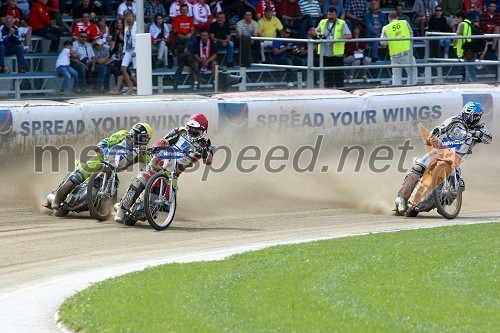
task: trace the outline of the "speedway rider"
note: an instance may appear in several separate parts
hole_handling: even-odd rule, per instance
[[[460,120],[465,122],[473,139],[470,147],[474,146],[476,143],[481,142],[487,144],[491,143],[492,139],[492,135],[488,131],[483,123],[479,123],[483,113],[482,104],[470,101],[463,107],[461,115],[450,117],[432,130],[427,141],[429,143],[435,141],[439,136],[448,134],[454,127],[450,126],[455,120]],[[431,156],[436,152],[434,150],[421,157],[417,158],[412,168],[405,178],[402,186],[395,201],[397,213],[401,214],[405,214],[407,207],[407,202],[419,180],[424,174],[432,160]],[[466,154],[469,146],[468,145],[466,151],[452,147],[448,149],[453,150],[458,157]],[[459,167],[457,171],[460,172]]]
[[[210,139],[206,135],[208,127],[208,121],[204,114],[193,114],[187,121],[185,127],[179,127],[172,130],[162,139],[156,142],[153,146],[153,151],[154,157],[147,166],[145,171],[141,171],[131,183],[127,192],[120,201],[114,220],[118,222],[123,222],[125,212],[129,210],[145,188],[147,181],[154,175],[163,171],[163,167],[165,159],[158,153],[173,146],[183,150],[186,146],[186,158],[180,159],[174,172],[173,176],[176,178],[186,169],[194,165],[201,158],[205,165],[212,165],[213,149]]]
[[[146,123],[136,123],[129,131],[125,130],[121,130],[102,140],[95,148],[97,155],[85,163],[83,163],[72,172],[63,184],[59,185],[51,206],[55,216],[59,216],[59,210],[67,196],[78,185],[85,181],[94,170],[101,167],[105,155],[116,154],[119,159],[119,163],[117,171],[121,171],[138,162],[146,164],[150,161],[151,157],[148,151],[147,146],[152,136],[152,129],[150,125]]]

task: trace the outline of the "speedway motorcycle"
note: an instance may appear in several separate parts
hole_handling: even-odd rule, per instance
[[[89,166],[95,169],[85,181],[74,188],[67,196],[58,212],[58,216],[64,216],[71,212],[79,213],[88,210],[91,216],[100,221],[105,221],[111,216],[113,203],[117,201],[117,196],[119,184],[117,169],[124,166],[127,162],[126,158],[130,158],[127,153],[129,148],[118,145],[114,145],[111,149],[107,149],[103,152],[104,160],[100,161],[89,161]],[[50,208],[58,189],[57,189],[47,196],[47,203],[45,207]],[[132,158],[136,158],[139,153],[138,148],[134,148]],[[59,184],[58,188],[64,184],[69,176],[69,175]],[[76,161],[76,168],[81,167],[81,161]]]
[[[177,184],[176,169],[178,163],[189,156],[189,150],[186,151],[175,146],[171,146],[166,149],[159,152],[157,156],[164,160],[162,171],[152,176],[148,181],[144,190],[129,210],[125,212],[124,220],[124,224],[128,226],[134,226],[138,220],[143,221],[147,221],[155,229],[160,231],[168,228],[171,224],[174,218],[177,205],[176,197],[178,189]],[[115,210],[117,210],[119,203],[115,204]]]
[[[452,219],[458,216],[462,205],[462,194],[464,190],[464,183],[460,169],[461,162],[472,152],[472,148],[476,139],[469,131],[467,126],[463,121],[457,120],[452,123],[446,136],[430,142],[434,148],[431,152],[431,162],[426,172],[414,189],[408,201],[408,208],[406,212],[406,217],[415,217],[421,212],[428,212],[435,208],[439,214],[447,219]]]

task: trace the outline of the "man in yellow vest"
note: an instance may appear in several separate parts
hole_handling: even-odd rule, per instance
[[[468,19],[466,19],[466,15],[464,11],[458,10],[455,14],[454,19],[457,21],[458,25],[456,33],[457,36],[472,36],[472,22]],[[472,40],[470,39],[456,39],[454,44],[455,44],[456,53],[458,58],[462,58],[466,62],[475,62],[477,58],[476,53],[471,50],[464,50],[463,44]],[[465,78],[467,82],[477,82],[477,71],[476,66],[465,66]]]
[[[388,45],[391,61],[391,65],[408,65],[408,67],[404,67],[406,73],[408,77],[407,85],[416,85],[417,81],[417,67],[413,67],[416,63],[412,47],[410,40],[395,40],[393,41],[380,41],[381,45]],[[388,24],[382,28],[381,38],[402,38],[413,37],[413,33],[410,24],[405,20],[399,20],[397,13],[391,12],[388,17],[389,24]],[[402,85],[402,67],[397,68],[395,66],[392,70],[392,86],[398,86]]]
[[[324,53],[324,67],[338,66],[343,67],[344,65],[344,58],[345,42],[337,42],[334,40],[343,39],[348,39],[352,38],[352,34],[344,20],[337,18],[337,8],[333,6],[329,6],[327,13],[327,18],[320,21],[315,31],[324,39],[331,40],[331,43],[323,43],[318,46],[318,54]],[[339,88],[344,87],[344,69],[338,70],[328,71],[325,77],[325,87],[335,87]],[[333,71],[333,75],[329,74]],[[325,49],[322,51],[322,46]]]

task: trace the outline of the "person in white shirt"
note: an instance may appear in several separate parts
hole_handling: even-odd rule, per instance
[[[132,1],[134,0],[125,0],[125,1],[121,3],[118,7],[117,12],[118,18],[123,18],[125,17],[125,13],[127,10],[132,12],[134,15],[135,16],[137,12],[136,10],[136,6],[135,2]]]
[[[199,0],[197,4],[193,5],[193,8],[192,8],[195,26],[195,30],[199,32],[204,31],[208,31],[211,23],[215,21],[214,17],[211,13],[209,5],[206,4],[206,0]]]
[[[70,62],[71,56],[77,57],[76,52],[72,50],[73,43],[70,41],[65,41],[63,45],[63,49],[58,56],[55,67],[58,74],[62,76],[64,79],[60,92],[63,95],[69,93],[69,85],[71,78],[75,78],[73,87],[75,91],[79,90],[78,74],[76,70],[70,66]]]
[[[135,16],[131,11],[127,11],[124,13],[125,17],[124,40],[124,54],[121,66],[121,70],[125,81],[128,87],[128,89],[125,93],[129,95],[133,94],[133,84],[130,76],[128,73],[128,67],[131,62],[134,70],[135,71],[137,67],[136,53],[135,50],[136,44],[137,24],[135,21]]]
[[[158,48],[157,63],[157,67],[168,67],[168,51],[169,53],[168,44],[167,45],[170,34],[169,26],[165,23],[162,13],[157,13],[154,21],[151,25],[149,30],[152,40],[153,46]]]

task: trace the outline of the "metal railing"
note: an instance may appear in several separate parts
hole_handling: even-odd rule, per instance
[[[252,63],[252,66],[277,68],[288,68],[307,72],[307,88],[314,88],[314,71],[319,71],[319,84],[320,88],[324,88],[324,76],[325,71],[352,69],[378,69],[401,68],[410,67],[425,68],[424,81],[425,84],[432,84],[432,68],[437,67],[438,77],[435,83],[443,83],[442,70],[443,66],[456,66],[460,67],[471,66],[497,66],[496,77],[497,83],[500,77],[500,59],[497,55],[497,60],[480,60],[473,62],[467,62],[462,59],[438,58],[430,58],[430,41],[434,40],[449,39],[493,39],[497,44],[497,51],[500,46],[500,34],[493,34],[466,36],[458,36],[452,33],[427,32],[425,37],[391,38],[361,38],[355,39],[355,41],[368,43],[384,41],[394,41],[411,40],[411,51],[414,52],[414,42],[419,41],[424,41],[425,50],[424,63],[416,64],[403,65],[393,64],[379,64],[338,66],[328,67],[324,67],[324,53],[325,47],[320,48],[322,49],[319,55],[319,66],[314,66],[315,45],[331,43],[331,40],[317,39],[272,38],[258,37],[253,37],[250,39],[261,41],[275,41],[297,43],[307,43],[308,47],[307,64],[306,66]],[[352,42],[354,39],[339,39],[335,42]],[[239,90],[247,90],[244,86]],[[386,79],[391,81],[391,78]]]

